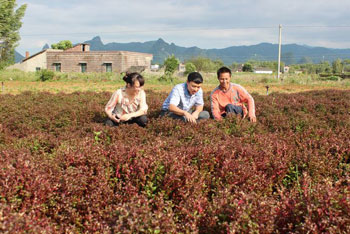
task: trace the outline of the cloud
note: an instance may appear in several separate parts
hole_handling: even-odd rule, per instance
[[[161,37],[165,40],[185,47],[196,46],[203,48],[222,48],[234,45],[248,45],[263,42],[278,43],[278,25],[283,24],[283,43],[292,43],[341,48],[350,47],[350,43],[345,38],[349,38],[350,18],[346,10],[350,8],[350,1],[342,0],[327,1],[323,0],[311,0],[307,1],[295,0],[224,0],[220,1],[206,0],[165,0],[161,1],[151,0],[107,0],[103,1],[87,0],[83,2],[75,0],[66,1],[58,0],[47,1],[41,0],[19,0],[18,5],[25,3],[29,5],[23,23],[19,50],[41,50],[36,45],[41,41],[46,41],[50,44],[62,40],[69,39],[75,43],[91,39],[94,36],[99,35],[107,42],[122,42],[155,40]],[[299,26],[324,26],[322,27],[301,27]],[[342,28],[333,26],[349,26]]]

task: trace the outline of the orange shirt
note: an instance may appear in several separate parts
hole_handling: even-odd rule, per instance
[[[255,105],[253,97],[248,93],[246,89],[241,86],[237,84],[231,83],[229,88],[225,93],[219,86],[213,90],[210,96],[211,105],[211,109],[214,119],[221,120],[222,118],[222,114],[224,114],[226,105],[231,104],[242,107],[244,116],[246,116],[248,112],[250,117],[255,116]],[[244,104],[244,103],[248,103],[249,112]]]

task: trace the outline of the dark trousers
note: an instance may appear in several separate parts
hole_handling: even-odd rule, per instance
[[[243,118],[243,111],[242,107],[233,105],[234,104],[228,104],[227,106],[226,104],[225,111],[227,113],[222,114],[222,117],[226,117],[228,114],[232,114],[241,115]]]
[[[169,110],[162,109],[160,115],[160,117],[169,117],[175,119],[181,120],[185,122],[186,122],[186,120],[185,116],[181,116],[169,111]],[[198,122],[205,119],[209,119],[210,117],[210,115],[208,111],[201,111],[198,116],[197,122]],[[193,111],[190,111],[190,113],[193,113]]]
[[[141,127],[145,127],[147,124],[148,120],[146,115],[141,115],[143,116],[136,117],[124,122],[117,123],[108,118],[105,123],[105,125],[110,126],[117,126],[121,124],[131,124],[135,123],[139,125]]]

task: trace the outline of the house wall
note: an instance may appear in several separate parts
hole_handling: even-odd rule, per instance
[[[136,52],[120,51],[121,55],[121,61],[119,69],[120,69],[120,72],[124,72],[134,66],[137,67],[145,67],[145,70],[149,71],[151,66],[151,62],[153,58],[153,56],[152,54],[140,53]]]
[[[55,71],[55,63],[61,63],[61,72],[81,72],[81,63],[87,63],[87,68],[86,72],[106,72],[106,63],[112,63],[112,72],[124,72],[128,70],[131,66],[144,66],[148,69],[150,68],[151,62],[153,56],[150,54],[138,53],[134,52],[114,51],[84,51],[86,52],[78,51],[67,51],[63,52],[49,52],[47,56],[47,69]]]
[[[37,67],[41,69],[47,69],[47,51],[43,51],[45,52],[38,54],[31,58],[21,63],[18,63],[8,67],[7,69],[17,69],[28,72],[35,72]]]

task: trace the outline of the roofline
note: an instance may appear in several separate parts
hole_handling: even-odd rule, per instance
[[[21,63],[26,61],[34,57],[47,51],[50,51],[61,52],[64,50],[49,49],[45,49],[32,55],[28,57],[23,59],[21,62]]]

